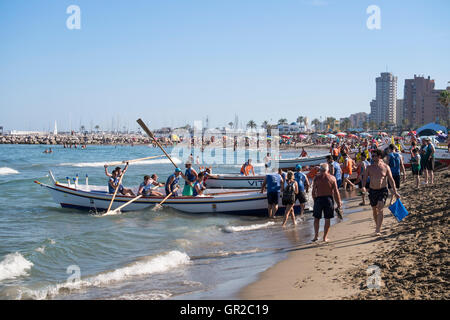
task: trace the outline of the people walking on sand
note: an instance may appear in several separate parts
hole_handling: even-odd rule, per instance
[[[367,167],[364,173],[362,183],[363,188],[362,191],[366,192],[365,185],[370,177],[369,188],[369,200],[372,208],[374,221],[376,226],[375,231],[375,235],[381,235],[381,229],[383,221],[383,211],[386,200],[388,196],[388,190],[387,186],[388,180],[392,187],[394,195],[398,198],[401,198],[397,191],[393,177],[389,166],[382,160],[383,156],[383,152],[376,148],[372,153],[373,164]]]
[[[182,193],[183,196],[192,196],[194,191],[193,190],[193,186],[197,179],[198,175],[198,173],[192,167],[192,162],[189,161],[185,163],[186,170],[184,174],[182,172],[182,176],[185,181],[185,184]]]
[[[337,183],[338,189],[341,187],[342,183],[342,175],[341,168],[338,162],[334,160],[334,158],[330,155],[329,154],[326,158],[329,166],[329,173],[335,177]]]
[[[358,175],[355,184],[358,184],[359,187],[362,191],[363,184],[362,186],[362,181],[363,175],[370,163],[371,162],[367,161],[366,155],[363,151],[363,153],[361,153],[361,158],[359,162],[358,163],[357,171]],[[361,206],[365,206],[366,202],[365,198],[366,192],[361,192],[362,202],[358,204]],[[368,180],[365,186],[367,190],[369,187],[369,180]]]
[[[343,187],[344,191],[347,191],[347,184],[350,188],[350,190],[353,190],[355,185],[350,181],[350,177],[352,174],[354,167],[354,161],[349,157],[347,153],[343,153],[342,155],[344,160],[343,165],[342,171],[343,173]]]
[[[337,207],[340,211],[342,204],[335,177],[329,174],[329,167],[328,163],[322,163],[320,166],[320,173],[314,177],[312,188],[312,196],[314,200],[313,214],[314,220],[314,227],[315,235],[312,241],[315,242],[319,239],[319,232],[320,220],[323,216],[325,220],[323,239],[324,242],[328,242],[328,236],[330,225],[330,219],[334,217],[334,202],[337,202]]]
[[[390,144],[388,148],[387,161],[391,170],[392,176],[395,182],[395,186],[397,190],[400,188],[401,181],[400,174],[402,174],[403,178],[403,182],[405,182],[406,177],[406,173],[401,155],[399,153],[395,152],[395,145],[391,144]],[[394,194],[392,194],[390,202],[390,205],[392,205],[394,197]],[[392,187],[391,184],[388,183],[389,189],[393,188]]]
[[[421,161],[420,166],[421,164],[420,173],[420,174],[424,173],[427,160],[425,157],[426,150],[427,146],[427,142],[425,138],[422,138],[421,141],[421,145],[419,150],[420,158],[421,156]]]
[[[410,159],[412,174],[414,178],[415,176],[416,188],[419,189],[420,187],[420,165],[421,167],[420,155],[417,147],[412,150],[412,155]]]
[[[263,182],[260,193],[264,193],[267,186],[268,213],[269,218],[275,218],[276,214],[278,210],[278,205],[281,188],[281,186],[284,182],[284,181],[280,174],[276,172],[272,172],[274,173],[267,174]]]
[[[294,178],[297,183],[298,188],[298,192],[296,195],[296,200],[298,200],[300,204],[300,213],[299,217],[303,222],[304,216],[305,205],[307,201],[307,194],[309,190],[310,185],[308,177],[302,172],[301,173],[302,168],[303,167],[299,164],[296,165],[296,170],[294,174]]]
[[[295,227],[296,224],[294,206],[296,199],[296,197],[299,191],[297,182],[294,178],[294,174],[292,171],[288,171],[286,181],[281,185],[282,199],[282,203],[285,207],[284,221],[281,227],[285,227],[288,220],[290,216]]]
[[[165,185],[165,189],[166,195],[170,195],[168,194],[172,193],[172,196],[178,196],[177,190],[179,189],[179,181],[182,171],[180,168],[176,168],[173,174],[170,175],[167,179]]]
[[[425,168],[423,168],[425,173],[425,184],[429,184],[427,183],[433,184],[434,182],[434,167],[435,159],[434,155],[435,153],[435,149],[432,143],[430,138],[427,137],[425,140],[427,145],[425,149],[425,156],[424,154],[425,159],[424,164],[425,164]]]

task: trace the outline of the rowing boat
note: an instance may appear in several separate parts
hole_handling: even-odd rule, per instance
[[[182,212],[197,214],[217,213],[239,215],[256,215],[258,216],[267,215],[267,194],[253,189],[238,190],[215,189],[217,190],[206,190],[206,194],[202,196],[184,196],[170,197],[165,201],[164,206],[169,207]],[[53,185],[42,183],[36,180],[35,182],[49,191],[54,201],[64,208],[78,209],[95,213],[105,211],[108,207],[112,199],[113,195],[108,193],[106,186],[79,185],[70,185],[55,181]],[[150,208],[162,201],[164,196],[152,196],[148,197],[141,197],[126,207],[121,211],[136,211]],[[120,195],[116,195],[110,209],[113,210],[133,199],[133,197]],[[281,198],[280,200],[278,214],[284,214],[285,207],[281,205]],[[296,213],[300,213],[300,205],[294,207]],[[161,188],[159,191],[164,192]]]
[[[243,189],[248,188],[252,189],[261,188],[265,177],[265,175],[250,176],[246,176],[238,174],[217,174],[213,175],[209,175],[204,185],[208,188],[238,189]]]
[[[326,157],[329,153],[326,154],[317,156],[305,157],[296,158],[290,159],[280,159],[278,160],[278,164],[279,168],[286,169],[293,169],[295,168],[297,164],[299,164],[304,167],[307,166],[312,166],[319,165],[322,163],[326,162]]]

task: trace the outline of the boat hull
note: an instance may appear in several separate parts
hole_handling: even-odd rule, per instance
[[[279,168],[286,169],[293,169],[295,168],[297,164],[299,164],[304,167],[307,166],[314,166],[319,165],[322,163],[326,162],[326,158],[327,154],[325,154],[325,155],[313,157],[309,157],[290,159],[282,159],[278,160],[278,162]]]
[[[234,189],[260,189],[264,180],[265,176],[254,176],[232,175],[217,175],[217,177],[210,177],[206,180],[205,184],[207,188],[213,188]]]
[[[240,215],[248,215],[267,216],[267,194],[254,190],[244,190],[243,191],[213,192],[207,196],[193,197],[172,197],[166,200],[163,206],[172,208],[178,211],[195,214],[209,214],[214,213]],[[89,191],[72,188],[59,184],[51,185],[39,184],[48,189],[55,202],[59,204],[64,208],[72,208],[96,213],[106,211],[111,201],[112,195],[105,192],[97,191]],[[164,197],[142,197],[121,210],[124,211],[135,211],[148,209],[161,202]],[[117,195],[112,205],[111,209],[115,209],[124,204],[133,198],[127,196]],[[281,198],[277,215],[284,214],[285,207],[281,205]],[[300,206],[297,204],[294,208],[296,213],[300,213]]]

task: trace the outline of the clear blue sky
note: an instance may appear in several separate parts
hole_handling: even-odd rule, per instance
[[[81,123],[89,129],[92,124],[108,130],[112,124],[137,128],[136,119],[140,117],[151,123],[151,127],[179,126],[209,117],[211,126],[224,126],[238,114],[241,122],[286,119],[293,121],[302,114],[310,119],[329,116],[338,118],[362,111],[369,112],[369,102],[375,95],[375,78],[387,69],[399,77],[398,96],[402,99],[404,79],[420,73],[435,79],[437,88],[444,88],[450,79],[450,1],[334,0],[203,0],[139,1],[107,0],[0,0],[0,125],[6,129],[37,130],[52,128],[56,119],[60,130],[78,129]],[[67,7],[76,3],[81,9],[81,30],[66,29]],[[374,3],[381,8],[381,30],[368,30],[366,8]]]

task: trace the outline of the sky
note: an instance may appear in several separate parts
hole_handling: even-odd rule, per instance
[[[275,124],[282,117],[294,122],[299,116],[322,119],[330,116],[338,119],[357,112],[370,112],[369,102],[375,97],[375,78],[387,70],[398,77],[398,98],[403,98],[404,79],[413,78],[415,74],[435,79],[437,89],[444,89],[450,79],[450,20],[448,16],[450,0],[413,1],[391,0],[203,0],[128,0],[0,0],[0,125],[6,130],[52,130],[56,120],[59,130],[78,130],[82,124],[88,130],[98,125],[104,130],[127,127],[131,130],[138,129],[136,119],[141,118],[153,129],[166,126],[176,127],[208,118],[210,127],[221,127],[234,120],[236,113],[242,125],[253,119],[259,126],[265,120]],[[370,16],[366,11],[371,4],[380,7],[380,29],[369,29],[366,23]],[[72,16],[65,11],[71,4],[80,7],[80,29],[69,29],[66,22]]]

